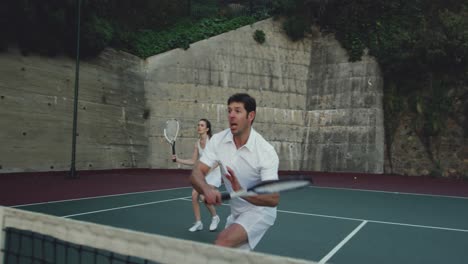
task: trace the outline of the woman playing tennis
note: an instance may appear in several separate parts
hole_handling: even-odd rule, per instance
[[[211,124],[207,119],[200,119],[197,127],[197,131],[199,138],[195,144],[193,154],[191,159],[181,159],[176,156],[178,155],[173,155],[173,160],[180,164],[189,165],[194,165],[197,160],[203,155],[204,150],[212,135]],[[203,229],[203,223],[201,222],[201,218],[199,200],[199,194],[194,188],[192,191],[192,202],[195,219],[195,224],[188,230],[191,232],[199,231]],[[218,188],[221,184],[221,175],[220,171],[218,167],[214,167],[208,174],[205,179],[208,184],[213,188]],[[205,204],[210,213],[212,217],[211,223],[209,229],[210,231],[214,231],[217,229],[220,219],[216,212],[215,206],[211,205]]]

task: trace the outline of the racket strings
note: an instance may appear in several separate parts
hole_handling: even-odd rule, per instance
[[[164,132],[167,138],[172,139],[170,140],[175,140],[177,136],[178,132],[179,126],[177,121],[168,121],[166,124],[166,126]]]

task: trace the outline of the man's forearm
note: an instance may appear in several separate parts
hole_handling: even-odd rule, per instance
[[[198,163],[199,162],[197,162],[192,170],[192,172],[190,178],[191,183],[195,190],[197,190],[198,193],[203,194],[204,192],[204,188],[206,188],[207,184],[205,178],[205,176],[202,171]]]

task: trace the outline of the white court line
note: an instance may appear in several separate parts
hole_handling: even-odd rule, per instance
[[[368,222],[392,225],[408,226],[410,227],[425,228],[441,230],[453,231],[464,232],[468,232],[468,230],[460,229],[449,228],[430,226],[408,224],[392,222],[379,221],[369,220],[354,218],[334,216],[326,215],[314,214],[298,212],[282,210],[278,210],[278,212],[285,213],[301,215],[322,217],[338,219],[346,220],[359,221],[362,223],[357,227],[347,236],[338,244],[325,256],[317,264],[324,264],[336,254],[342,247],[364,227]],[[180,200],[189,201],[191,202],[191,197],[189,196],[187,197],[183,197],[165,200],[133,205],[113,208],[106,209],[83,213],[76,214],[63,216],[61,217],[67,218],[75,216],[98,213],[103,212],[122,209],[134,207],[160,203]],[[230,204],[224,204],[223,202],[222,206],[227,206]]]
[[[398,192],[386,191],[378,190],[358,189],[347,188],[333,187],[327,187],[313,186],[309,186],[309,188],[326,189],[345,190],[353,191],[372,192],[380,193],[399,194],[407,195],[422,196],[434,197],[449,198],[464,199],[468,199],[468,197],[458,196],[439,195],[429,194],[412,193],[402,192]]]
[[[464,229],[449,228],[443,227],[410,224],[395,222],[380,221],[374,220],[356,218],[344,217],[328,215],[317,214],[298,212],[283,210],[276,210],[282,213],[286,213],[300,215],[312,216],[328,218],[347,220],[354,221],[376,223],[383,224],[404,226],[422,228],[441,230],[463,232],[468,232],[468,230]],[[76,216],[96,213],[115,210],[128,208],[160,203],[165,202],[180,200],[191,201],[190,196],[186,197],[182,197],[171,199],[152,202],[132,205],[112,208],[94,211],[75,214],[63,216],[62,217],[66,218]],[[173,189],[155,190],[154,192],[167,190],[184,189],[182,188],[177,188]],[[81,198],[84,199],[93,199],[91,198]],[[227,206],[230,204],[221,204]],[[112,196],[120,196],[118,195],[109,195]],[[152,192],[154,191],[145,191],[148,192]],[[82,200],[80,199],[73,199],[76,200]],[[128,195],[126,194],[120,194],[123,195]],[[101,196],[104,197],[109,197],[107,196]],[[96,198],[101,198],[99,197],[93,197]],[[144,191],[140,193],[145,193]],[[131,192],[127,194],[132,194]]]
[[[38,205],[50,204],[63,202],[76,201],[92,199],[101,198],[120,196],[130,195],[135,194],[140,194],[153,192],[168,191],[182,189],[191,188],[193,187],[178,187],[180,188],[175,188],[155,190],[135,192],[126,193],[120,194],[108,195],[88,197],[71,199],[60,200],[54,201],[34,203],[17,205],[11,206],[9,207],[16,208]],[[347,188],[331,187],[327,187],[311,186],[308,188],[326,189],[347,190],[354,191],[371,192],[384,193],[395,194],[414,195],[419,196],[442,197],[449,198],[468,199],[468,197],[453,196],[437,195],[424,194],[410,193],[401,192],[381,191],[377,190],[355,189]]]
[[[374,223],[405,226],[421,228],[425,228],[441,230],[453,231],[464,232],[468,232],[468,230],[462,229],[449,228],[432,226],[418,225],[409,224],[393,222],[380,221],[346,217],[316,214],[298,212],[282,210],[278,210],[278,212],[292,214],[311,216],[331,218],[338,219],[355,221],[359,221],[362,223],[357,227],[345,238],[338,244],[324,257],[320,260],[318,264],[323,264],[335,255],[339,250],[369,222]],[[94,211],[63,216],[61,217],[68,218],[77,216],[97,213],[128,208],[154,204],[174,201],[181,200],[187,201],[191,201],[191,196],[182,197],[171,199],[164,200],[145,203],[126,206],[112,208]],[[223,202],[222,206],[227,206],[230,204],[224,204]]]
[[[442,227],[432,226],[422,225],[410,224],[395,222],[380,221],[376,220],[363,219],[355,218],[343,217],[327,215],[317,214],[308,213],[296,212],[292,211],[278,210],[278,212],[293,214],[302,215],[321,217],[346,220],[357,221],[363,222],[364,221],[372,223],[384,224],[393,225],[405,226],[421,228],[433,229],[449,231],[466,232],[468,232],[468,230],[466,229],[461,229]]]
[[[319,264],[323,264],[325,263],[332,257],[356,234],[357,234],[362,227],[367,224],[367,221],[363,221],[359,226],[354,229],[351,233],[338,244],[325,256],[317,263]]]
[[[310,216],[320,217],[325,218],[329,218],[345,220],[374,223],[392,225],[404,226],[421,228],[441,230],[449,231],[464,232],[468,232],[468,230],[466,229],[460,229],[443,227],[433,226],[422,225],[410,224],[395,222],[382,221],[365,219],[345,217],[335,216],[330,215],[316,214],[299,212],[283,210],[277,209],[277,212],[291,214]],[[182,198],[181,200],[191,201],[191,199]],[[223,204],[221,205],[227,206],[230,204]]]
[[[164,200],[151,202],[138,204],[111,208],[93,211],[75,214],[68,215],[62,216],[61,217],[65,218],[69,218],[71,217],[85,215],[92,214],[109,211],[117,210],[135,207],[143,206],[147,205],[160,203],[173,201],[177,200],[181,200],[186,198],[188,197],[180,197],[182,198],[177,198]]]
[[[152,192],[169,191],[181,189],[191,188],[193,187],[181,187],[177,188],[163,189],[156,190],[133,192],[118,194],[109,195],[97,196],[80,198],[61,200],[53,201],[36,203],[26,204],[11,206],[9,207],[15,208],[29,206],[40,205],[57,203],[64,202],[76,201],[92,199],[101,198],[130,195],[137,194],[149,193]]]

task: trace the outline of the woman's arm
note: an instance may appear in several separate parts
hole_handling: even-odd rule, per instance
[[[186,165],[193,166],[198,159],[198,144],[197,146],[198,140],[196,144],[195,142],[194,151],[191,159],[181,159],[176,156],[178,155],[173,155],[173,158],[175,158],[176,162],[180,164]]]

